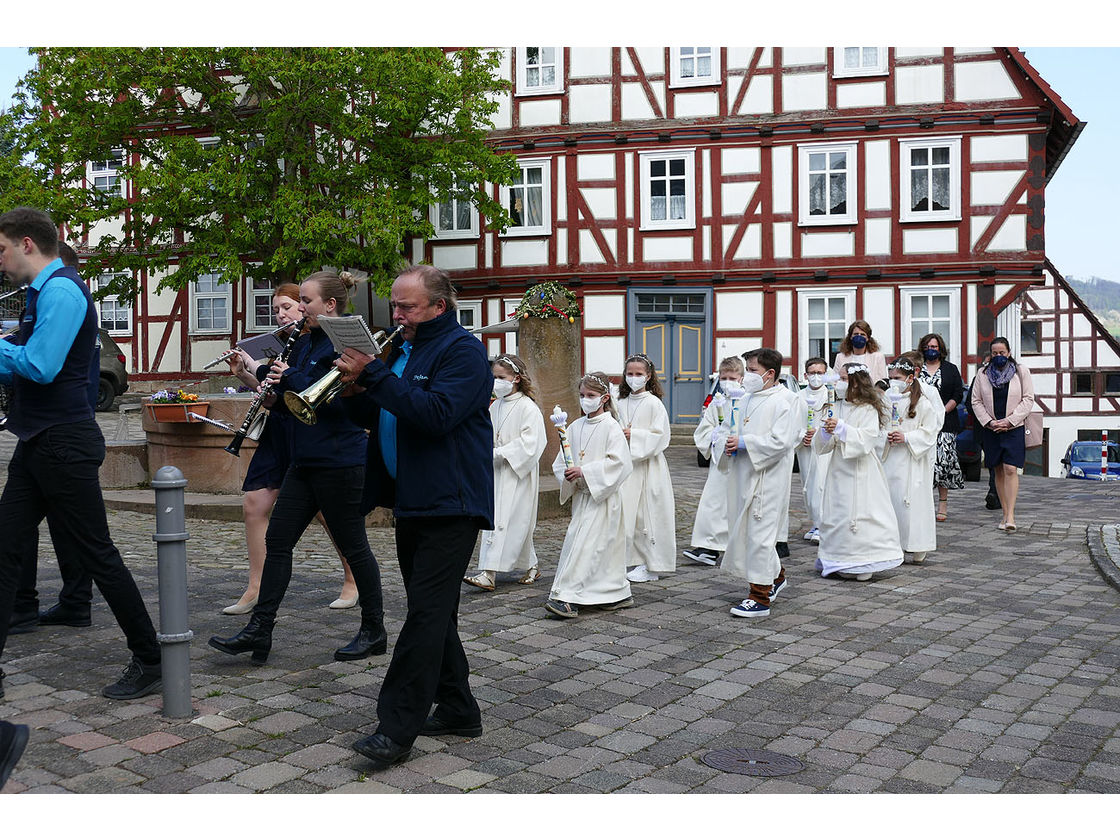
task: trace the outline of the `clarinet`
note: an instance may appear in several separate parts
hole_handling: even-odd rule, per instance
[[[240,449],[266,399],[272,391],[272,384],[266,382],[261,386],[257,395],[251,403],[241,427],[236,431],[232,440],[225,448],[226,452],[238,457]],[[282,352],[276,359],[281,362],[286,362],[298,339],[306,319],[301,319],[293,327]]]

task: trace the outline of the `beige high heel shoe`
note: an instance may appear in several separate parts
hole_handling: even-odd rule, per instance
[[[227,615],[242,615],[250,613],[256,606],[258,599],[254,598],[249,601],[245,602],[240,601],[222,609],[221,613]]]

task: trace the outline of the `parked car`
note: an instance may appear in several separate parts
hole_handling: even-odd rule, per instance
[[[1097,441],[1075,441],[1069,445],[1061,462],[1063,466],[1061,476],[1065,478],[1088,480],[1120,480],[1120,444],[1112,441],[1108,443],[1108,461],[1106,478],[1101,475],[1101,443]]]
[[[116,398],[128,389],[128,375],[125,367],[126,357],[106,330],[100,328],[99,333],[100,361],[100,375],[96,406],[96,411],[110,411]]]
[[[963,398],[956,408],[961,431],[957,434],[956,443],[958,457],[964,478],[969,481],[975,482],[980,480],[981,470],[982,451],[976,431],[974,418],[967,408],[971,385],[965,387]]]

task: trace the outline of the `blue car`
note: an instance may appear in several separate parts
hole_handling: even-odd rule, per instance
[[[1096,441],[1076,441],[1071,443],[1061,461],[1063,466],[1062,477],[1086,480],[1120,480],[1120,444],[1112,441],[1108,442],[1108,452],[1107,475],[1101,476],[1101,443]]]
[[[956,408],[961,431],[957,433],[956,442],[958,458],[964,478],[968,481],[975,482],[980,480],[981,470],[982,452],[978,438],[975,432],[975,426],[973,418],[966,408],[969,398],[971,386],[966,386],[962,399]]]

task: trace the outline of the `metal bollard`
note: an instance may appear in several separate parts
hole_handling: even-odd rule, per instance
[[[151,483],[155,490],[156,532],[152,538],[157,544],[157,556],[160,620],[160,632],[156,635],[162,650],[163,715],[170,718],[187,718],[192,716],[190,673],[190,642],[194,634],[188,627],[189,621],[187,600],[186,541],[189,537],[185,527],[184,492],[187,482],[180,470],[173,466],[162,466]]]

